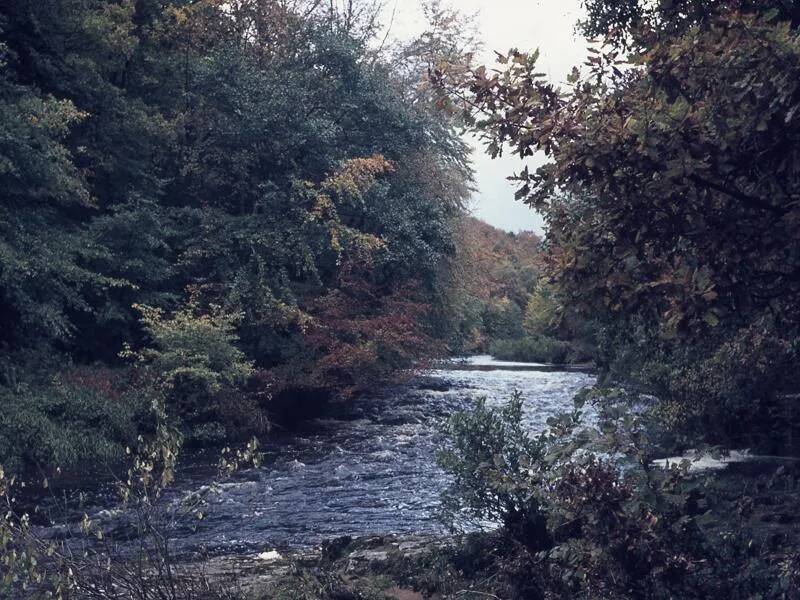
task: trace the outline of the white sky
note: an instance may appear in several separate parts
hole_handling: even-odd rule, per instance
[[[478,13],[478,20],[485,47],[483,62],[488,65],[494,63],[493,49],[504,53],[513,47],[523,50],[541,49],[540,70],[556,81],[563,81],[574,66],[583,62],[586,57],[586,42],[575,33],[575,25],[582,15],[581,0],[442,0],[466,14]],[[541,232],[542,220],[537,214],[520,202],[514,200],[515,185],[505,179],[510,175],[521,170],[522,161],[512,156],[491,160],[479,146],[474,153],[477,191],[473,199],[473,209],[476,216],[497,227],[511,231],[534,230]],[[389,15],[397,2],[392,34],[396,38],[407,38],[424,31],[424,25],[418,0],[387,0],[387,10]],[[473,146],[477,145],[476,140],[470,140]]]

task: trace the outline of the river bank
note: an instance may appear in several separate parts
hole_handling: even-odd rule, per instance
[[[235,587],[240,598],[251,600],[424,600],[504,598],[524,599],[541,597],[528,595],[517,586],[527,577],[534,578],[536,560],[501,529],[458,536],[369,536],[357,538],[346,537],[328,540],[316,548],[282,553],[273,551],[245,556],[213,558],[201,564],[184,565],[188,572],[201,570],[211,580]],[[704,527],[721,537],[749,535],[751,555],[791,569],[791,550],[800,546],[800,486],[800,463],[777,458],[768,461],[763,456],[760,460],[740,462],[735,460],[715,465],[711,471],[698,463],[694,478],[699,490],[694,499],[699,507],[713,498],[713,505],[693,513],[698,516],[704,512]],[[779,597],[791,600],[797,598],[798,590],[790,587]],[[745,557],[730,557],[739,562]]]
[[[333,596],[340,598],[371,598],[409,600],[440,597],[416,586],[407,576],[413,572],[418,572],[420,565],[457,548],[459,544],[459,538],[447,536],[368,536],[359,538],[343,537],[330,540],[315,548],[291,551],[284,554],[275,551],[232,557],[216,557],[199,562],[177,565],[178,577],[196,577],[199,572],[213,585],[225,585],[237,590],[240,597],[254,600],[322,598]]]

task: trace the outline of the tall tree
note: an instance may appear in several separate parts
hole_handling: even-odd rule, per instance
[[[519,197],[543,213],[548,221],[551,272],[568,302],[605,323],[607,358],[627,377],[638,374],[703,427],[728,429],[731,435],[745,436],[741,423],[763,421],[780,406],[774,394],[794,387],[800,327],[800,203],[800,158],[797,154],[800,50],[794,3],[704,2],[618,3],[588,2],[590,20],[583,26],[588,33],[608,36],[608,44],[590,54],[585,71],[574,70],[569,87],[558,89],[537,72],[538,53],[509,52],[500,73],[480,68],[453,96],[477,121],[495,155],[507,144],[523,158],[542,151],[550,160],[536,172],[521,172]],[[446,72],[438,80],[448,83]]]

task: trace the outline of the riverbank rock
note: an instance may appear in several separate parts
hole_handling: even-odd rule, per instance
[[[188,577],[195,569],[201,569],[209,581],[239,590],[243,597],[254,600],[265,600],[277,597],[312,599],[315,584],[325,589],[341,589],[341,597],[351,599],[366,598],[359,590],[367,589],[381,597],[399,600],[422,600],[423,596],[417,592],[398,586],[384,575],[392,565],[443,549],[453,543],[449,538],[425,536],[398,537],[394,536],[380,536],[353,538],[348,536],[327,541],[320,547],[311,550],[283,552],[265,550],[259,554],[209,558],[201,564],[185,564],[181,569]],[[309,592],[303,596],[302,586],[309,586]]]

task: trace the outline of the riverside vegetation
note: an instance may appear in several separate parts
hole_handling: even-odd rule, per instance
[[[78,466],[97,457],[112,460],[142,432],[152,430],[149,406],[159,395],[191,444],[217,443],[264,432],[268,404],[293,394],[346,396],[383,383],[436,351],[448,324],[439,318],[457,222],[470,180],[465,147],[444,115],[431,109],[418,75],[436,48],[436,40],[380,52],[371,45],[378,28],[367,5],[341,10],[312,2],[188,2],[64,0],[48,4],[25,0],[3,3],[0,14],[2,75],[2,242],[0,342],[2,349],[0,451],[8,467]]]
[[[173,476],[180,447],[239,443],[266,434],[271,418],[299,405],[305,408],[394,382],[445,353],[490,351],[500,358],[551,362],[595,360],[601,381],[540,436],[525,430],[519,396],[501,410],[482,404],[446,424],[441,460],[453,482],[441,505],[453,523],[496,524],[501,528],[457,539],[444,550],[389,561],[359,579],[331,557],[309,570],[297,570],[261,597],[330,599],[384,597],[392,586],[432,598],[755,598],[789,600],[800,597],[800,472],[791,457],[744,477],[704,476],[685,462],[661,469],[655,460],[694,448],[714,454],[745,446],[761,453],[797,456],[800,331],[800,4],[790,0],[586,0],[581,31],[598,42],[567,84],[557,87],[537,71],[538,53],[506,52],[497,71],[474,65],[475,40],[469,20],[435,1],[425,5],[430,27],[419,38],[398,46],[382,43],[378,6],[367,2],[172,0],[13,0],[0,3],[0,349],[0,494],[10,505],[0,521],[0,593],[7,597],[227,598],[251,593],[176,563],[168,538],[178,520],[203,519],[202,497],[166,510],[157,500]],[[135,508],[141,545],[126,557],[89,522],[83,523],[84,542],[43,540],[14,501],[21,484],[103,464],[120,474],[121,501]],[[546,155],[544,167],[519,172],[519,197],[546,217],[546,238],[498,233],[464,214],[472,177],[460,126],[480,132],[490,154]],[[259,459],[256,440],[223,460],[223,474]],[[600,415],[597,423],[584,421],[588,404]]]

